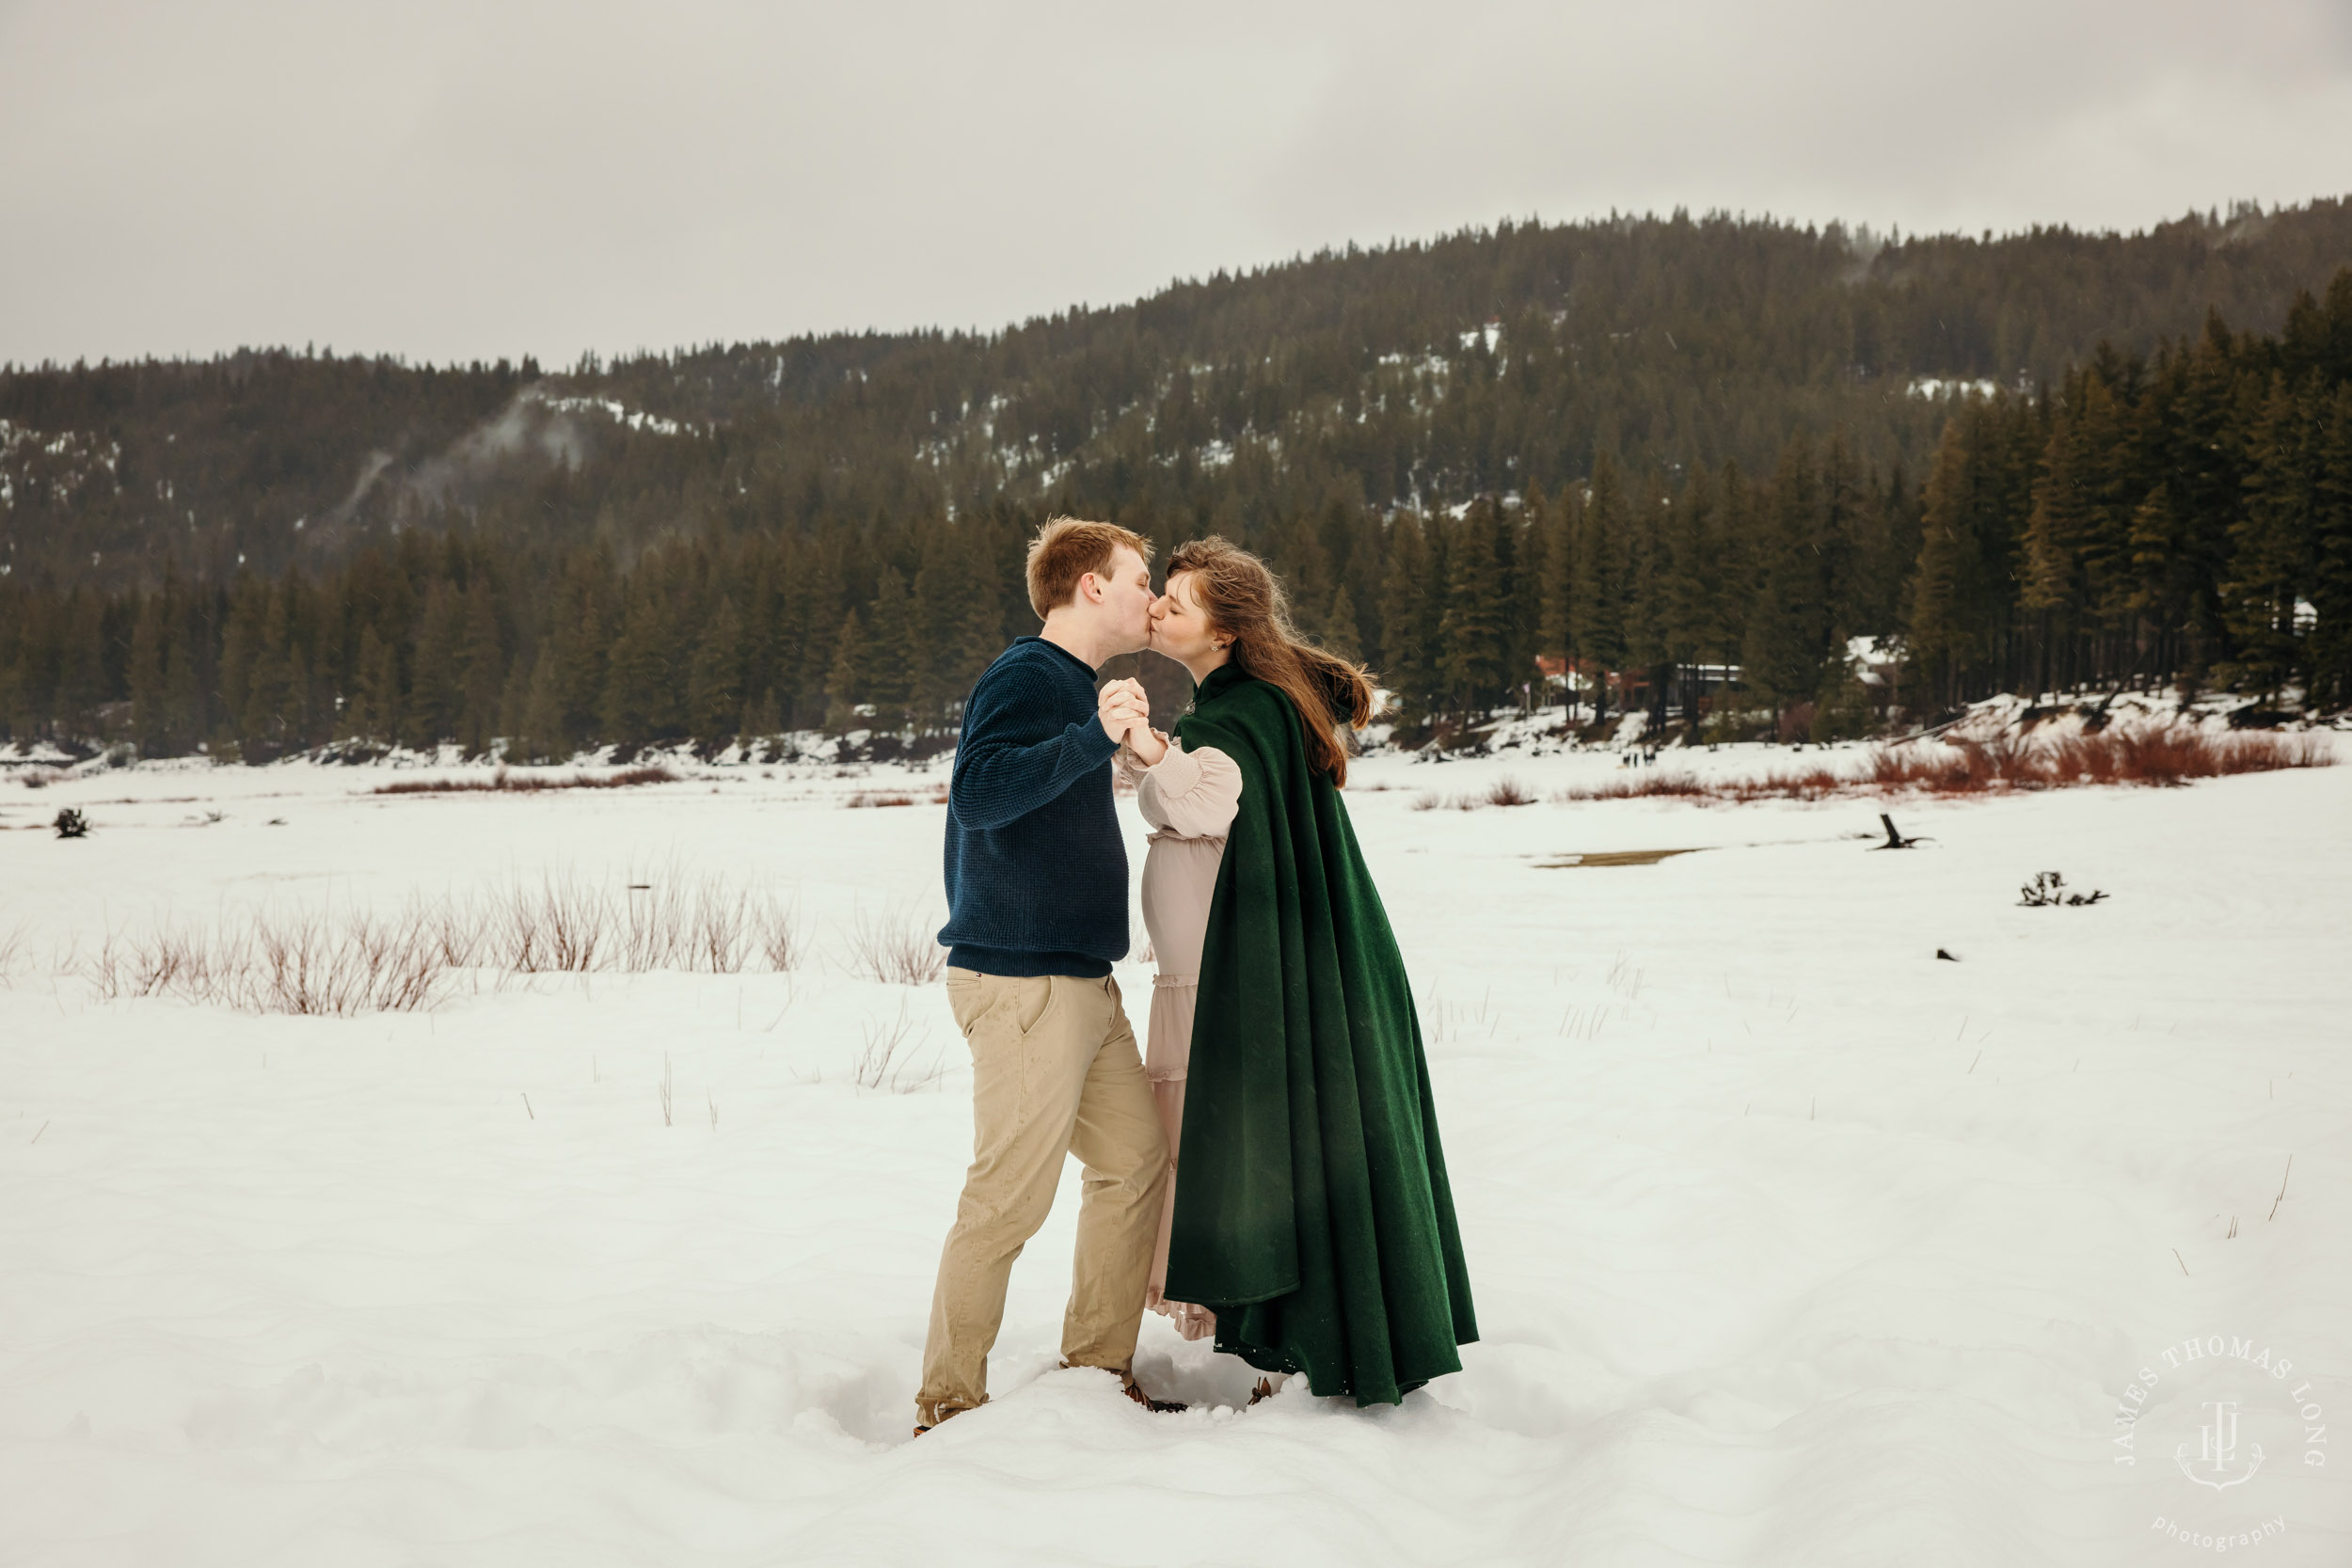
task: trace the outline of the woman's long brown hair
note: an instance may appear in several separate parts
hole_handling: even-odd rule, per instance
[[[1360,728],[1371,720],[1374,685],[1366,670],[1304,641],[1293,626],[1283,588],[1259,558],[1215,535],[1181,545],[1168,560],[1168,578],[1189,572],[1193,595],[1214,630],[1231,639],[1230,658],[1245,673],[1279,688],[1292,701],[1302,717],[1308,758],[1312,769],[1332,774],[1335,784],[1345,784],[1349,750],[1343,732]]]

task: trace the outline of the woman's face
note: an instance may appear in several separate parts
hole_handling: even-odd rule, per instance
[[[1153,601],[1151,610],[1151,648],[1187,665],[1215,652],[1212,628],[1193,594],[1192,573],[1181,572],[1168,577],[1166,593]]]

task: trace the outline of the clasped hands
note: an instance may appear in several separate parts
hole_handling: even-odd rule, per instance
[[[1140,682],[1130,677],[1106,683],[1098,692],[1098,718],[1105,734],[1116,741],[1122,741],[1146,767],[1153,766],[1164,757],[1168,744],[1167,736],[1152,728],[1149,721],[1150,701]]]

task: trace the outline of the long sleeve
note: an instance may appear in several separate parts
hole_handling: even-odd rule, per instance
[[[983,831],[1002,827],[1052,800],[1108,760],[1118,746],[1095,721],[1076,721],[1040,734],[1020,721],[1050,708],[1027,689],[1031,682],[1023,671],[993,670],[972,692],[950,786],[950,811],[965,828]]]
[[[1212,747],[1190,752],[1172,744],[1160,763],[1140,771],[1137,784],[1138,802],[1149,818],[1179,836],[1188,838],[1222,837],[1234,819],[1243,787],[1242,770],[1226,752]]]

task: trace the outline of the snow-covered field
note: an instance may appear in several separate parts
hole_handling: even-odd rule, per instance
[[[156,1565],[1007,1563],[2128,1564],[2212,1552],[2217,1530],[2274,1563],[2352,1562],[2352,1459],[2311,1429],[2352,1424],[2352,1068],[2344,982],[2352,927],[2352,766],[2162,790],[2089,789],[1893,806],[1918,849],[1871,853],[1879,801],[1719,806],[1645,801],[1413,810],[1511,774],[1541,794],[1614,773],[1613,756],[1426,765],[1390,755],[1359,763],[1350,804],[1417,983],[1483,1334],[1459,1375],[1371,1412],[1293,1390],[1244,1410],[1245,1373],[1147,1317],[1139,1375],[1194,1409],[1153,1418],[1096,1374],[1054,1370],[1075,1190],[1017,1267],[989,1406],[914,1443],[908,1431],[932,1271],[969,1149],[968,1079],[943,996],[851,972],[857,923],[936,923],[943,764],[918,775],[736,768],[654,788],[526,796],[375,796],[373,768],[136,769],[1,791],[0,942],[21,930],[0,996],[0,1563]],[[106,933],[481,894],[557,874],[619,886],[719,874],[798,901],[807,952],[792,972],[460,975],[431,1011],[306,1019],[97,995],[85,974]],[[858,1055],[905,1018],[915,1061],[946,1070],[909,1094],[857,1085]],[[2018,885],[2045,869],[2108,898],[2090,908],[2021,909]],[[66,843],[42,827],[65,804],[87,810],[95,833]],[[1579,854],[1696,849],[1645,864],[1568,864]],[[848,810],[854,790],[907,791],[913,806]],[[2208,1451],[2233,1399],[2240,1447]],[[1140,1022],[1149,966],[1120,973]]]

